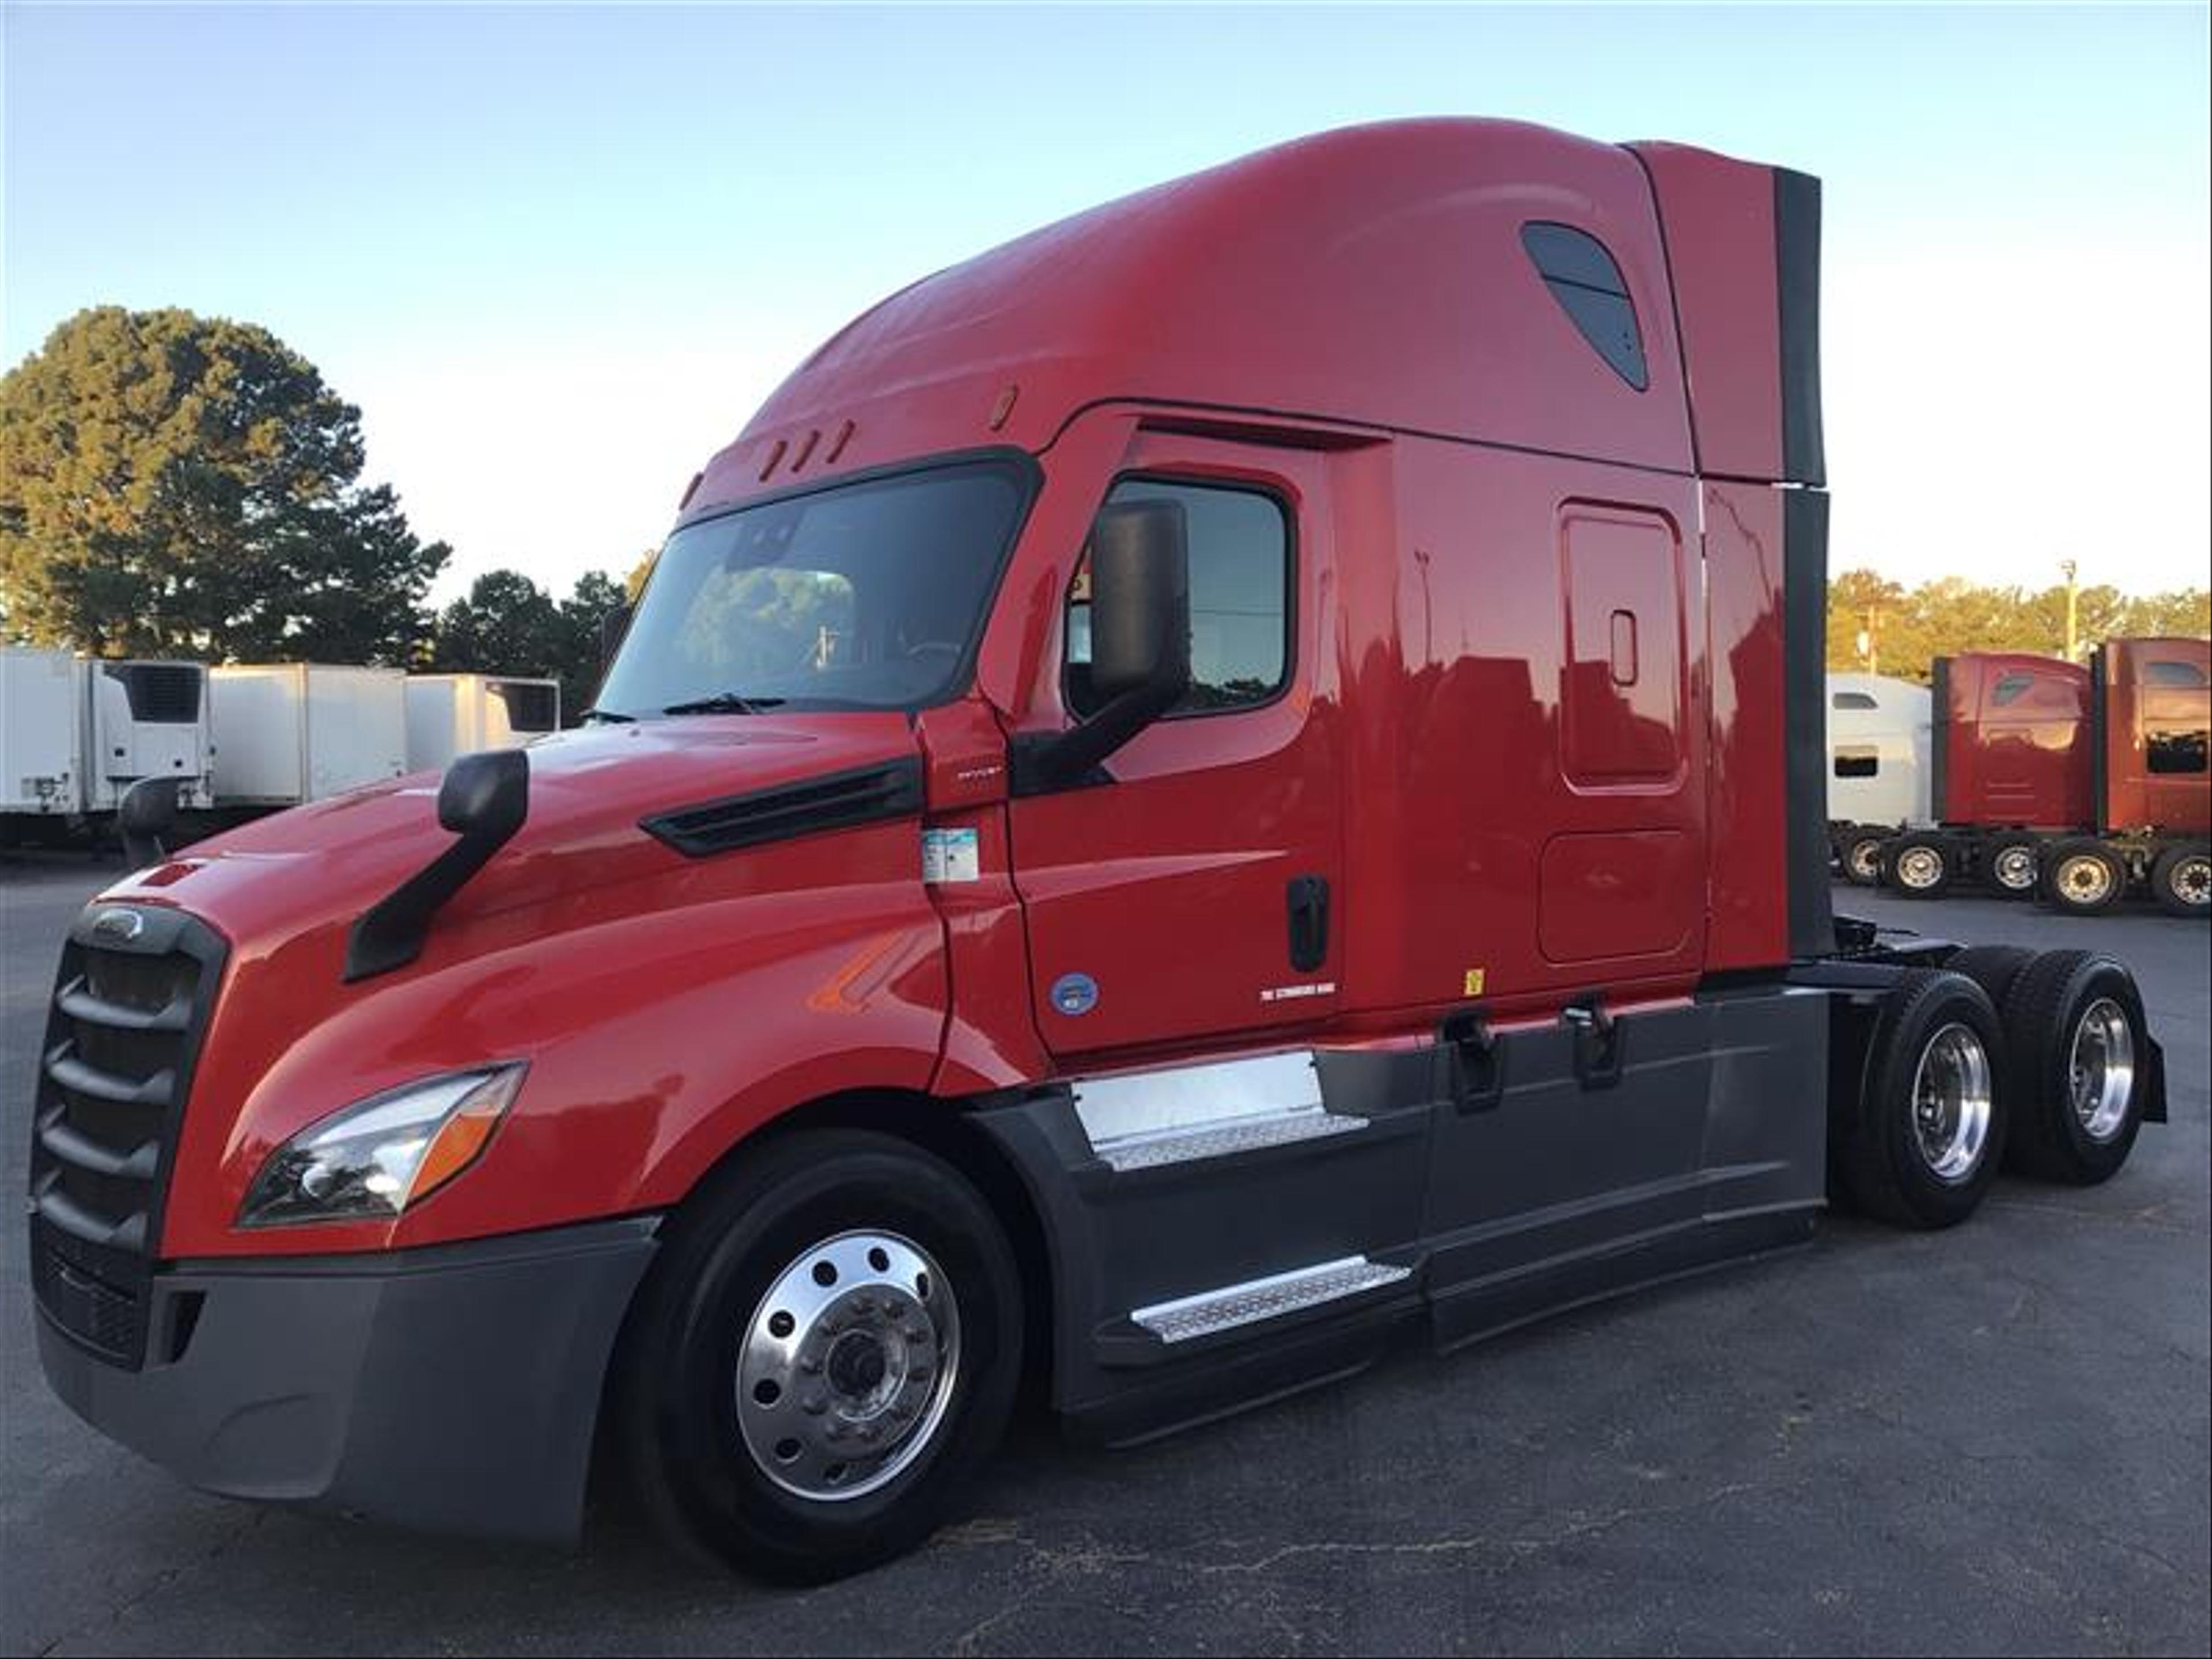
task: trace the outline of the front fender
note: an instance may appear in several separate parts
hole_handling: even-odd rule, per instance
[[[943,923],[919,881],[912,824],[860,830],[686,866],[663,881],[561,900],[538,916],[514,912],[427,955],[420,969],[348,988],[338,982],[339,937],[303,939],[267,957],[234,962],[193,1090],[163,1231],[163,1254],[173,1257],[368,1250],[441,1243],[656,1209],[677,1201],[729,1147],[779,1113],[811,1098],[854,1089],[926,1090],[943,1048],[948,999]],[[274,1149],[309,1124],[369,1094],[442,1072],[515,1059],[531,1068],[514,1107],[477,1165],[392,1224],[319,1224],[241,1232],[232,1224],[252,1182]]]

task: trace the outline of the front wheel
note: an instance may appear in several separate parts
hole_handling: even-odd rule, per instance
[[[675,1221],[627,1333],[617,1422],[623,1450],[648,1513],[678,1542],[772,1578],[817,1583],[864,1569],[919,1544],[1000,1438],[1012,1409],[1022,1360],[1023,1318],[1018,1274],[1001,1227],[974,1187],[944,1161],[892,1137],[852,1130],[798,1134],[740,1154],[730,1177],[701,1194]]]
[[[1846,880],[1856,885],[1876,886],[1881,879],[1884,845],[1890,837],[1889,832],[1856,829],[1840,837],[1837,844],[1839,866]]]
[[[2171,915],[2195,917],[2212,915],[2212,847],[2196,844],[2170,847],[2160,853],[2154,864],[2150,883],[2160,905]]]
[[[1937,898],[1948,891],[1954,873],[1951,848],[1942,836],[1909,833],[1887,843],[1883,851],[1881,873],[1884,884],[1905,896],[1917,898]]]

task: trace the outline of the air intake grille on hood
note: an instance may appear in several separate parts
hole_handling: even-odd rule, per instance
[[[687,856],[698,857],[814,833],[915,815],[922,803],[922,778],[919,759],[908,758],[793,782],[685,807],[641,820],[641,828]]]

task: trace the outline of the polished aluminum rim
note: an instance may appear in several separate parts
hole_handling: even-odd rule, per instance
[[[2100,998],[2086,1009],[2075,1032],[2069,1060],[2069,1082],[2073,1109],[2091,1140],[2107,1142],[2118,1133],[2126,1118],[2132,1096],[2135,1066],[2132,1028],[2124,1009],[2110,998]]]
[[[2027,891],[2033,888],[2037,875],[2037,861],[2033,848],[2013,843],[2002,848],[1992,861],[1992,874],[2000,886],[2013,891]]]
[[[2212,854],[2192,854],[2177,861],[2169,876],[2169,886],[2173,895],[2191,908],[2212,908]]]
[[[939,1431],[955,1389],[960,1356],[957,1307],[951,1285],[927,1252],[910,1240],[889,1232],[856,1231],[836,1236],[804,1252],[779,1275],[755,1310],[745,1330],[736,1382],[736,1411],[746,1449],[760,1469],[780,1487],[800,1498],[825,1502],[846,1501],[882,1488],[911,1465]]]
[[[2061,861],[2055,878],[2057,886],[2068,897],[2083,903],[2100,903],[2112,894],[2115,881],[2115,870],[2108,860],[2099,855],[2078,854]]]
[[[1881,845],[1879,840],[1869,838],[1849,844],[1846,855],[1850,872],[1863,882],[1872,883],[1879,878]]]
[[[1919,1153],[1927,1168],[1940,1182],[1955,1185],[1969,1180],[1981,1164],[1993,1115],[1991,1067],[1984,1045],[1970,1028],[1954,1022],[1936,1030],[1923,1050],[1913,1082],[1913,1128]]]
[[[1902,853],[1895,863],[1897,879],[1901,886],[1916,890],[1923,890],[1936,886],[1942,878],[1946,865],[1941,854],[1929,847],[1914,847]]]

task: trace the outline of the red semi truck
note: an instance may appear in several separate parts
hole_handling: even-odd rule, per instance
[[[1908,896],[1938,897],[1960,877],[1979,874],[1995,891],[2022,897],[2039,891],[2061,911],[2100,912],[2139,884],[2176,915],[2212,915],[2212,772],[2207,769],[2207,729],[2212,729],[2212,647],[2194,639],[2116,640],[2095,650],[2087,669],[2057,659],[2009,653],[1938,658],[1934,673],[1933,806],[1937,825],[1886,840],[1880,856],[1884,883]]]
[[[131,875],[89,906],[66,945],[39,1081],[30,1224],[42,1360],[54,1388],[89,1421],[210,1490],[475,1533],[568,1537],[597,1448],[675,1535],[763,1572],[820,1577],[875,1561],[924,1537],[1030,1383],[1073,1430],[1123,1443],[1346,1374],[1409,1323],[1447,1347],[1601,1294],[1805,1240],[1831,1189],[1903,1225],[1941,1227],[1972,1213],[2007,1155],[2075,1182],[2110,1176],[2164,1104],[2163,1064],[2128,972],[2108,958],[1893,944],[1829,914],[1822,778],[1825,520],[1816,340],[1818,186],[1811,178],[1670,144],[1603,145],[1518,124],[1435,119],[1351,130],[1291,144],[1084,214],[905,289],[822,346],[693,483],[583,731],[275,817]]]

